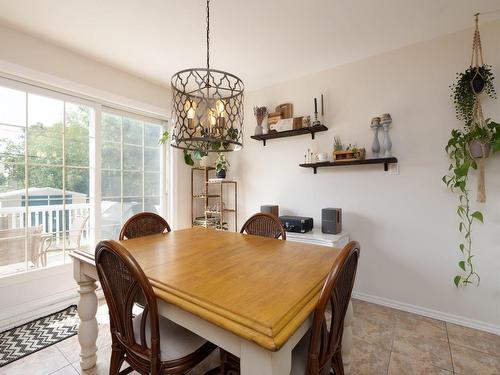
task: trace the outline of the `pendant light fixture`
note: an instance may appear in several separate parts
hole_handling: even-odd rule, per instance
[[[243,145],[243,136],[242,132],[243,120],[243,96],[244,86],[242,80],[233,74],[210,68],[210,0],[206,1],[206,68],[193,68],[182,70],[172,76],[171,85],[173,97],[172,104],[172,114],[173,124],[171,144],[174,147],[191,151],[210,152],[223,152],[240,150]]]

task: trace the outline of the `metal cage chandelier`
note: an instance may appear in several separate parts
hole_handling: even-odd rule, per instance
[[[207,47],[206,68],[191,68],[180,71],[172,76],[171,85],[173,98],[172,103],[172,117],[173,123],[171,145],[174,147],[192,151],[211,152],[224,152],[240,150],[243,146],[243,96],[244,86],[242,80],[230,73],[210,68],[210,56],[209,52],[210,32],[209,12],[210,0],[207,0],[206,10],[207,14],[206,42]]]

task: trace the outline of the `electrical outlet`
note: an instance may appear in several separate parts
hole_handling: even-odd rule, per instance
[[[399,163],[391,163],[393,164],[389,164],[389,169],[388,171],[390,175],[398,175],[400,174]]]

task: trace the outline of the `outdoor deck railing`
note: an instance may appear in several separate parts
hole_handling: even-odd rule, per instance
[[[53,245],[58,246],[63,239],[63,233],[67,233],[66,237],[73,235],[67,231],[73,230],[72,224],[77,218],[88,217],[90,210],[90,204],[86,203],[76,203],[76,204],[32,206],[28,206],[6,207],[0,208],[0,229],[13,229],[40,226],[41,224],[43,233],[54,235],[53,241]],[[89,222],[87,219],[86,228],[82,234],[82,243],[86,243],[88,239],[89,227]]]

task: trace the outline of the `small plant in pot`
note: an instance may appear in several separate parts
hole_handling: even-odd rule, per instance
[[[458,194],[459,200],[457,211],[460,220],[459,225],[459,231],[464,237],[464,241],[459,245],[459,249],[463,256],[463,260],[458,261],[458,265],[463,274],[454,276],[454,283],[457,287],[472,284],[479,285],[480,280],[473,263],[473,256],[472,227],[475,222],[483,223],[483,214],[479,211],[473,211],[471,206],[470,191],[468,187],[470,169],[479,170],[479,174],[484,174],[484,161],[490,153],[500,151],[500,124],[487,119],[482,126],[476,123],[466,126],[464,130],[453,129],[445,150],[451,158],[448,174],[443,177],[443,182],[454,192]]]
[[[494,122],[490,119],[486,120],[484,127],[474,123],[473,127],[468,127],[468,131],[464,134],[468,141],[467,146],[470,157],[474,159],[480,159],[489,157],[492,149],[494,153],[500,150],[500,124]]]
[[[464,121],[465,124],[472,124],[475,106],[477,105],[478,96],[483,93],[492,99],[496,99],[496,91],[494,85],[494,77],[491,65],[484,65],[480,66],[470,66],[463,72],[457,73],[457,80],[454,84],[450,86],[452,91],[451,96],[454,102],[456,111],[456,115],[458,119]]]
[[[447,175],[443,176],[443,181],[451,191],[458,195],[457,214],[459,218],[458,230],[463,237],[459,247],[462,259],[458,262],[459,272],[452,280],[457,287],[473,284],[479,285],[481,281],[474,263],[472,227],[474,223],[483,223],[483,214],[479,211],[473,209],[470,196],[469,179],[469,171],[478,170],[477,202],[482,203],[486,202],[485,175],[485,167],[486,161],[490,154],[500,151],[500,124],[488,119],[484,119],[481,101],[488,98],[497,99],[494,83],[494,74],[491,66],[484,64],[478,22],[478,14],[476,14],[471,64],[464,72],[457,73],[457,81],[451,87],[452,91],[451,96],[455,106],[457,119],[463,121],[464,128],[452,129],[450,138],[445,148],[450,158],[450,163]]]
[[[230,164],[227,160],[225,154],[219,153],[218,154],[215,164],[216,174],[217,178],[226,178],[226,171],[227,171]]]

